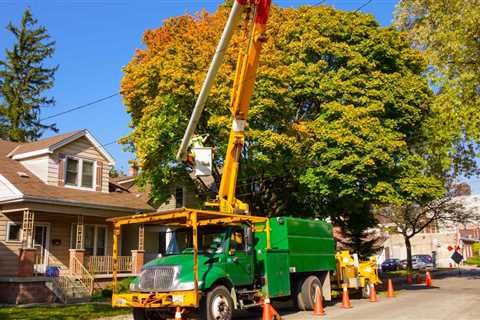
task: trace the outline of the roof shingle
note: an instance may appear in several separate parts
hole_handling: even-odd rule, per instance
[[[83,131],[81,130],[71,132],[60,135],[53,136],[45,139],[39,140],[34,142],[18,144],[17,148],[11,152],[10,156],[41,150],[47,148],[73,136]]]

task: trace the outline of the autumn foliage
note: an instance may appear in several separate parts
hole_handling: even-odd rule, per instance
[[[435,179],[412,172],[412,168],[420,169],[424,164],[422,158],[411,154],[408,147],[422,139],[422,121],[428,116],[431,93],[422,74],[426,67],[422,54],[410,48],[405,36],[392,28],[381,28],[371,15],[341,11],[325,6],[295,8],[273,7],[268,28],[268,39],[262,54],[248,121],[247,145],[243,154],[238,196],[249,203],[255,214],[276,215],[283,214],[328,216],[352,229],[352,236],[360,237],[363,229],[372,223],[370,209],[375,203],[401,202],[404,190],[418,184],[437,192],[438,183]],[[137,51],[124,70],[122,92],[127,109],[131,115],[133,131],[128,139],[143,169],[142,182],[151,184],[154,200],[164,201],[168,183],[186,178],[185,167],[173,164],[175,155],[228,13],[228,7],[222,6],[214,13],[201,12],[195,16],[186,15],[169,19],[159,28],[144,32],[145,49]],[[234,39],[208,101],[197,133],[210,133],[208,144],[215,147],[217,164],[221,165],[230,123],[229,104],[236,58],[241,43],[240,33]],[[407,188],[397,182],[408,178]]]

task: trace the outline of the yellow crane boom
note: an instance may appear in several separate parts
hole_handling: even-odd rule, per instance
[[[177,160],[185,160],[187,153],[187,149],[204,106],[208,93],[212,87],[214,78],[222,62],[225,51],[243,12],[248,8],[253,11],[253,17],[248,23],[246,49],[240,51],[237,62],[231,98],[231,104],[230,108],[233,119],[227,150],[224,161],[223,171],[217,201],[208,203],[207,205],[219,207],[219,211],[229,213],[249,213],[249,206],[236,198],[236,186],[241,152],[245,142],[245,129],[256,76],[256,72],[262,46],[266,39],[266,26],[272,0],[236,0],[233,6],[225,28],[195,106],[177,156]]]

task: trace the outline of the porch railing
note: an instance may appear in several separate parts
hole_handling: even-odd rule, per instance
[[[90,256],[85,258],[85,265],[90,273],[95,274],[108,274],[112,273],[113,269],[113,256]],[[118,256],[118,267],[117,272],[132,272],[132,256]]]
[[[69,267],[73,275],[78,276],[79,281],[86,287],[90,294],[92,294],[94,286],[94,278],[92,275],[79,260],[75,257],[71,257],[71,258],[70,262],[73,264]]]

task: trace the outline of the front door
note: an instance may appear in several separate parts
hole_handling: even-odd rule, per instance
[[[36,250],[35,272],[40,273],[45,273],[48,264],[49,234],[49,226],[46,224],[36,224],[34,227],[34,246]]]
[[[253,271],[253,252],[246,243],[245,233],[243,228],[233,228],[230,232],[227,255],[227,260],[226,267],[228,275],[233,282],[235,286],[239,286],[252,284],[254,276]]]

